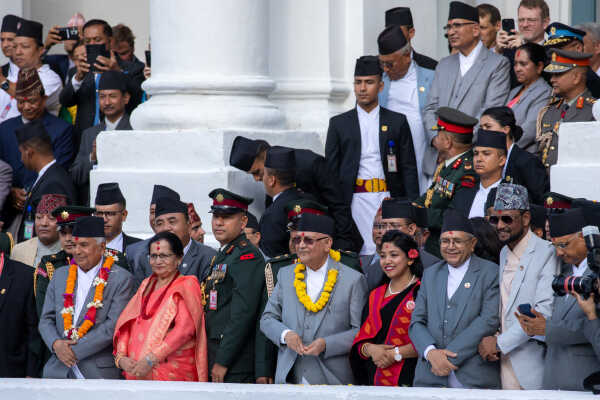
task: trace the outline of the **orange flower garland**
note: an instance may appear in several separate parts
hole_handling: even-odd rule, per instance
[[[108,278],[111,269],[114,263],[114,258],[109,255],[105,260],[97,276],[94,280],[95,292],[93,301],[87,305],[87,310],[84,321],[78,329],[73,328],[74,305],[73,294],[77,278],[77,271],[78,267],[76,263],[72,260],[69,266],[69,272],[66,285],[63,304],[63,308],[61,311],[64,323],[64,336],[75,341],[83,337],[95,324],[97,309],[103,307],[103,294]]]

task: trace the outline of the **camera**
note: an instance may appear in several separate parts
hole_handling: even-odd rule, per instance
[[[580,294],[586,300],[592,293],[596,293],[596,300],[600,297],[598,285],[598,280],[600,269],[600,230],[595,226],[590,226],[583,227],[582,232],[588,250],[587,259],[588,267],[593,273],[589,275],[580,277],[570,276],[556,276],[552,283],[552,290],[559,296],[563,296],[570,292],[575,292]]]
[[[79,40],[78,29],[77,27],[61,27],[59,28],[58,29],[58,34],[61,38],[62,41],[69,40]]]

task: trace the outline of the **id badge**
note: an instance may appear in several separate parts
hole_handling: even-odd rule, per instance
[[[32,238],[33,237],[34,223],[33,221],[25,221],[24,226],[24,239],[27,240]]]
[[[217,291],[215,290],[211,290],[209,294],[209,309],[214,311],[217,310]]]
[[[388,154],[387,157],[388,172],[390,172],[394,173],[398,172],[397,167],[397,162],[396,155],[394,154]]]

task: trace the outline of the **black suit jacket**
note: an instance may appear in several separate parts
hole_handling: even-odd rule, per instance
[[[464,188],[458,191],[456,191],[453,199],[451,204],[453,209],[454,208],[465,216],[468,217],[472,205],[475,197],[479,189],[479,184],[477,184],[472,188]]]
[[[37,205],[44,194],[63,194],[67,196],[67,204],[78,204],[77,199],[76,190],[69,175],[62,166],[54,162],[42,176],[29,192],[24,205],[23,220],[19,228],[18,237],[18,242],[24,241],[23,234],[24,222],[27,217],[27,210],[30,205],[33,216]]]
[[[334,220],[336,233],[334,239],[333,248],[358,252],[362,249],[363,241],[361,235],[352,218],[350,207],[350,203],[346,202],[339,194],[339,178],[337,170],[332,170],[324,157],[312,151],[304,149],[295,149],[296,173],[296,185],[300,190],[313,196],[320,203],[328,207],[328,211]]]
[[[419,196],[419,190],[416,161],[410,128],[405,115],[381,107],[379,118],[379,140],[381,159],[388,189],[392,197],[414,199]],[[361,134],[357,110],[355,108],[342,114],[332,117],[329,124],[326,143],[326,158],[331,169],[338,172],[340,179],[340,186],[339,190],[347,204],[351,203],[359,167],[361,151]],[[394,173],[388,171],[387,158],[389,148],[389,140],[394,142],[393,150],[396,156],[398,172]]]
[[[533,154],[522,149],[515,144],[512,148],[506,167],[505,178],[513,183],[525,186],[528,190],[530,201],[535,204],[543,204],[544,198],[544,194],[550,191],[550,185],[549,178],[543,165],[540,159]]]
[[[2,74],[6,79],[8,76],[10,67],[10,63],[5,63],[7,64],[2,65],[1,69],[2,73]]]
[[[130,236],[123,233],[123,253],[127,254],[126,253],[129,246],[142,240],[142,239]]]
[[[35,304],[32,275],[33,269],[28,265],[9,259],[9,255],[5,253],[3,270],[0,276],[0,330],[0,377],[23,378],[27,376],[40,377],[40,360],[34,349],[38,349],[41,342],[37,328],[38,320]]]
[[[264,212],[260,220],[259,225],[261,236],[259,247],[267,256],[272,258],[280,255],[289,253],[289,233],[287,229],[288,218],[285,209],[287,203],[302,197],[301,192],[296,188],[289,188],[280,194],[276,199]]]
[[[433,70],[437,67],[438,62],[436,60],[429,57],[425,55],[418,53],[417,52],[413,50],[413,59],[420,67]]]

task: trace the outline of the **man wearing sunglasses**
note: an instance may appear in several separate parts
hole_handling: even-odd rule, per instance
[[[499,239],[504,245],[500,254],[500,327],[499,334],[485,337],[479,345],[479,353],[483,359],[492,362],[500,360],[502,388],[511,390],[530,389],[541,389],[544,370],[545,344],[542,337],[531,337],[524,331],[519,323],[517,311],[522,304],[530,304],[533,314],[547,319],[552,313],[553,292],[551,286],[554,275],[558,272],[559,261],[551,244],[535,235],[531,230],[531,214],[527,188],[520,185],[503,183],[498,186],[492,206],[488,211],[487,219],[496,229]]]

